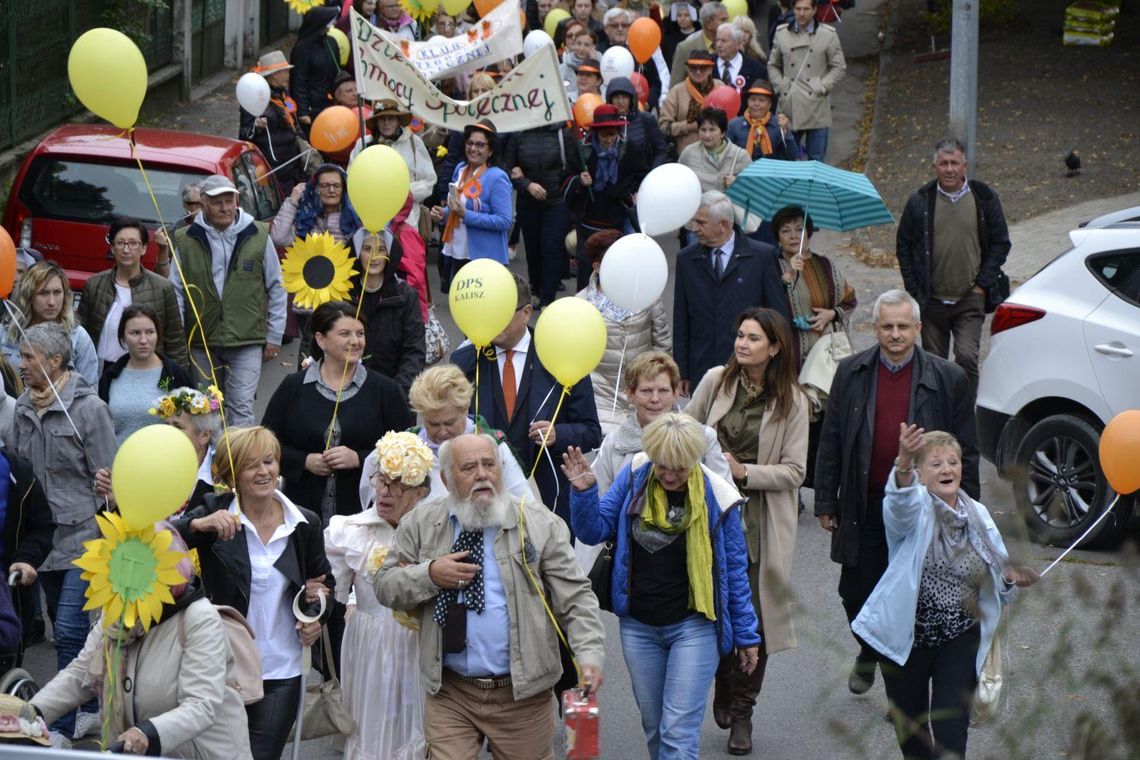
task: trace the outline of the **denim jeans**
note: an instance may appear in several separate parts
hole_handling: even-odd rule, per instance
[[[86,641],[91,625],[89,614],[82,609],[86,601],[85,594],[88,583],[81,578],[82,571],[77,569],[40,572],[38,578],[45,593],[48,609],[52,619],[58,671],[62,671],[81,651]],[[51,728],[70,738],[74,733],[75,712],[71,711],[54,722]],[[93,700],[83,707],[85,712],[98,712],[97,703]]]
[[[630,676],[633,691],[640,710],[642,723],[651,760],[676,760],[699,757],[701,727],[712,682],[720,659],[718,647],[716,624],[699,615],[693,615],[679,622],[665,626],[648,626],[628,616],[619,619],[623,653]]]
[[[828,128],[823,128],[799,130],[794,133],[795,138],[808,159],[823,162],[828,146]]]
[[[251,426],[256,424],[254,413],[254,403],[261,372],[263,349],[261,345],[228,348],[210,347],[209,351],[220,388],[223,393],[226,422],[229,426]],[[191,351],[194,374],[203,385],[212,384],[205,352],[196,348]]]
[[[263,680],[264,699],[246,706],[251,754],[255,760],[280,760],[285,744],[290,741],[300,697],[301,676],[291,678]]]

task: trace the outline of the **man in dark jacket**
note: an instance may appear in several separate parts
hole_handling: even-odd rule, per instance
[[[680,369],[682,394],[688,395],[698,384],[708,369],[726,362],[733,353],[736,317],[746,308],[760,306],[777,310],[790,321],[790,309],[780,272],[775,247],[748,238],[733,227],[734,211],[732,203],[722,192],[710,191],[702,194],[701,205],[693,221],[699,242],[684,248],[678,255],[675,281],[673,355]]]
[[[55,526],[49,504],[29,462],[13,453],[0,451],[0,566],[4,572],[3,583],[14,573],[19,573],[12,595],[15,612],[20,619],[25,646],[30,644],[34,628],[34,603],[32,585],[37,577],[37,569],[51,552]]]
[[[544,504],[551,508],[569,524],[569,484],[560,467],[562,454],[572,445],[588,452],[601,444],[602,436],[589,375],[573,386],[547,439],[546,455],[539,456],[544,433],[551,425],[550,419],[559,403],[560,384],[545,368],[537,354],[528,322],[533,312],[530,287],[524,278],[514,274],[517,290],[517,307],[511,322],[492,342],[495,354],[491,359],[485,354],[479,355],[478,396],[472,400],[472,411],[477,411],[491,427],[506,433],[509,444],[528,473],[532,470]],[[467,344],[453,352],[451,359],[473,383],[476,379],[476,356],[474,346]]]
[[[290,62],[295,68],[291,78],[291,92],[298,106],[299,120],[307,134],[314,118],[332,102],[326,98],[339,71],[339,50],[336,42],[327,36],[327,31],[338,16],[338,8],[325,6],[312,9],[303,16],[296,43],[290,55]]]
[[[922,326],[918,304],[902,290],[889,290],[876,299],[873,312],[878,345],[840,361],[827,403],[817,456],[814,482],[816,515],[822,527],[832,533],[831,559],[842,565],[838,591],[850,623],[854,620],[888,565],[888,550],[882,514],[884,488],[898,450],[900,423],[914,424],[928,431],[939,430],[953,434],[962,448],[962,488],[973,498],[979,498],[979,462],[972,400],[965,374],[957,365],[922,350],[914,344]],[[847,685],[853,693],[863,694],[873,685],[877,653],[863,641]]]
[[[966,373],[970,382],[971,398],[976,394],[981,331],[985,316],[986,292],[996,285],[1011,245],[1002,207],[996,192],[978,180],[968,180],[964,146],[958,140],[948,139],[937,144],[932,162],[936,178],[913,194],[905,207],[897,232],[896,254],[906,289],[918,302],[923,311],[922,343],[925,350],[937,356],[948,358],[952,335],[955,361]]]
[[[625,77],[616,77],[606,86],[606,101],[617,108],[620,114],[624,114],[628,122],[625,132],[625,139],[630,145],[643,146],[647,162],[651,170],[665,163],[667,159],[668,146],[657,120],[652,114],[639,110],[636,89],[631,80]]]

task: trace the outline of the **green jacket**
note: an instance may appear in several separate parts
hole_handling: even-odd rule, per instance
[[[188,356],[182,321],[172,283],[164,277],[143,269],[138,276],[129,281],[132,304],[144,304],[154,309],[158,316],[162,338],[157,347],[158,352],[183,367],[189,367]],[[113,267],[90,277],[85,285],[76,316],[78,323],[86,329],[97,349],[107,315],[116,297],[115,271]]]
[[[201,347],[208,341],[210,346],[223,348],[265,344],[267,337],[267,296],[263,270],[268,231],[264,224],[255,221],[239,231],[225,277],[224,291],[219,297],[211,270],[212,248],[203,228],[194,223],[175,232],[175,244],[180,256],[182,275],[185,279],[183,320],[191,347]],[[198,310],[196,319],[190,300]],[[172,271],[172,277],[179,277],[177,271]]]

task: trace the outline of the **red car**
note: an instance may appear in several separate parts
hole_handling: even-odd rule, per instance
[[[34,248],[66,268],[73,291],[80,292],[88,277],[111,266],[111,255],[105,239],[108,224],[114,216],[131,216],[143,220],[153,231],[160,223],[128,140],[113,126],[65,125],[49,133],[25,159],[17,175],[1,222],[19,246]],[[135,130],[135,154],[142,162],[167,226],[185,222],[180,190],[187,184],[215,173],[230,177],[238,188],[241,206],[258,220],[269,221],[275,216],[283,199],[280,187],[259,149],[247,142],[186,132],[142,128]],[[156,253],[153,236],[143,259],[144,266],[153,267]]]

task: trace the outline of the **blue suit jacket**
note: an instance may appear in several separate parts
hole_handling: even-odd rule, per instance
[[[774,246],[749,239],[736,230],[734,249],[722,278],[718,281],[711,264],[708,248],[699,243],[684,248],[677,256],[673,323],[674,329],[673,355],[679,366],[682,379],[690,381],[692,389],[696,387],[707,370],[725,363],[732,354],[735,335],[735,319],[746,308],[761,306],[777,310],[790,322],[790,309],[778,262],[779,253]]]
[[[562,387],[540,362],[532,340],[519,384],[514,416],[508,421],[497,362],[493,355],[489,358],[484,354],[479,357],[479,387],[471,407],[474,412],[477,399],[479,414],[493,427],[505,433],[509,444],[528,473],[534,466],[540,447],[529,439],[529,427],[532,421],[552,419]],[[571,388],[555,423],[555,443],[547,449],[550,459],[543,455],[535,471],[534,476],[544,503],[569,522],[568,482],[560,469],[562,454],[572,445],[586,451],[599,447],[602,437],[591,381],[588,375]],[[471,382],[475,382],[475,350],[473,345],[464,345],[452,353],[451,361],[461,368]]]

